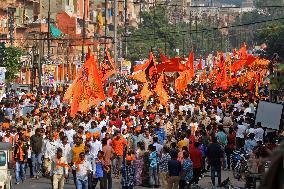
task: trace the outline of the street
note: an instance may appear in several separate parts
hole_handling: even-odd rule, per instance
[[[51,189],[51,181],[45,178],[41,178],[38,180],[33,180],[29,178],[27,178],[27,180],[23,183],[14,186],[14,189]],[[232,172],[230,171],[222,171],[222,180],[224,180],[229,177],[234,187],[244,187],[244,182],[242,181],[238,181],[235,179],[233,179]],[[211,186],[210,172],[209,172],[205,174],[204,178],[202,178],[199,184],[202,188],[211,188],[212,184]],[[75,189],[72,178],[71,180],[70,178],[69,183],[64,185],[64,189]],[[114,179],[113,182],[113,189],[119,189],[121,188],[120,184],[120,180]],[[137,189],[147,189],[144,187],[138,187],[138,186],[134,188]],[[99,188],[99,186],[96,187]],[[160,189],[162,189],[161,186]]]

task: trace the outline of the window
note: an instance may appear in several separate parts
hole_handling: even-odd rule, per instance
[[[0,151],[0,166],[5,166],[6,164],[6,153],[4,151]]]

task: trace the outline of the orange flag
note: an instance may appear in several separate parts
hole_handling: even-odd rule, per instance
[[[190,75],[190,70],[186,70],[182,72],[181,72],[179,77],[175,80],[175,88],[178,93],[179,93],[186,89],[188,84],[191,82],[192,78]]]
[[[240,59],[247,59],[247,50],[246,45],[244,42],[243,45],[240,49],[239,51],[240,57]]]
[[[97,68],[97,64],[93,56],[91,56],[84,64],[77,75],[75,79],[71,85],[67,90],[68,94],[65,94],[64,99],[68,99],[67,98],[71,99],[71,116],[74,117],[77,112],[80,111],[84,112],[88,110],[94,103],[92,102],[98,102],[105,99],[105,97],[102,82]]]
[[[132,75],[128,77],[144,83],[147,82],[146,77],[145,71],[141,71],[137,73],[136,73],[133,75]]]
[[[158,80],[155,90],[156,92],[159,97],[160,102],[163,106],[167,106],[167,103],[169,99],[169,96],[163,86],[164,76],[164,74],[162,74]]]
[[[199,63],[197,67],[198,70],[202,70],[202,56],[200,54],[200,58]]]
[[[144,85],[142,90],[141,91],[141,95],[143,100],[146,102],[148,99],[152,94],[152,93],[148,88],[148,83],[147,81]]]
[[[113,97],[114,89],[113,83],[111,83],[108,91],[108,97]]]
[[[107,58],[111,65],[113,70],[116,70],[116,68],[115,64],[112,59],[108,50],[106,48],[106,54]]]
[[[199,104],[200,103],[204,101],[206,102],[206,100],[204,96],[203,91],[201,91],[201,93],[198,99]]]
[[[255,96],[258,97],[259,97],[259,83],[260,82],[256,81],[255,92]]]

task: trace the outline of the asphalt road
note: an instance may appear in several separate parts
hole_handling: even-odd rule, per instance
[[[27,178],[24,183],[20,183],[19,185],[14,185],[13,189],[51,189],[51,182],[49,179],[45,178],[41,178],[37,180],[33,180],[27,177]],[[224,180],[229,177],[233,186],[238,187],[244,187],[244,182],[242,181],[237,181],[237,180],[233,178],[232,173],[231,171],[222,171],[222,180]],[[211,173],[206,173],[199,183],[199,187],[200,186],[203,188],[212,188],[211,181],[209,174]],[[74,181],[70,179],[69,182],[69,184],[65,184],[64,187],[64,189],[75,189],[75,187],[73,182]],[[120,180],[113,180],[113,189],[119,189],[121,188],[120,184]],[[139,187],[135,187],[135,189],[145,189],[147,188]],[[16,180],[13,180],[13,184],[15,181]],[[99,186],[96,187],[99,189]],[[216,177],[216,181],[217,183],[217,179]],[[160,189],[162,189],[161,186]]]

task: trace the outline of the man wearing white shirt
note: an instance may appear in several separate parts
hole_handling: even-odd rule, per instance
[[[258,142],[263,141],[264,131],[262,127],[260,122],[257,123],[257,128],[255,130],[255,140]]]
[[[76,188],[79,189],[88,189],[88,183],[89,175],[92,171],[92,166],[91,162],[89,162],[85,160],[85,156],[84,152],[81,152],[79,155],[79,161],[75,162],[74,166],[73,167],[76,171]]]
[[[45,144],[44,149],[43,147],[44,161],[45,173],[46,175],[50,173],[51,169],[51,163],[54,158],[55,158],[57,147],[55,143],[50,135],[47,135],[46,138],[47,138]]]
[[[98,151],[101,151],[102,149],[102,145],[101,141],[98,140],[99,136],[94,135],[93,140],[90,144],[91,148],[90,151],[92,155],[93,153],[95,159],[96,158],[97,158]]]
[[[72,158],[71,153],[72,155],[71,151],[71,147],[69,143],[68,144],[68,140],[67,136],[63,136],[61,141],[58,143],[57,148],[63,149],[62,150],[62,154],[64,158],[65,156],[65,160],[66,159],[68,163],[71,163],[71,156]]]
[[[245,141],[245,135],[247,128],[244,124],[243,126],[243,119],[241,118],[238,123],[236,135],[236,148],[239,149],[243,147],[244,147]]]
[[[72,123],[68,123],[66,126],[66,130],[64,132],[68,139],[68,143],[69,141],[70,145],[73,141],[73,137],[76,133],[76,131],[72,129]]]

